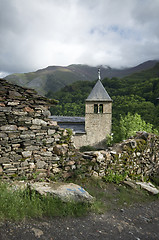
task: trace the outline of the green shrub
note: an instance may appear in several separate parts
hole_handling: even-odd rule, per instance
[[[113,135],[111,134],[112,135],[108,134],[107,133],[106,140],[106,145],[109,146],[107,147],[112,146],[113,142]]]
[[[108,170],[107,175],[106,174],[103,178],[103,180],[110,183],[114,183],[118,184],[126,179],[127,175],[127,172],[123,173],[124,174],[120,174],[116,172],[115,172],[112,170]]]
[[[119,126],[114,129],[114,138],[115,142],[119,142],[120,141],[128,138],[135,135],[137,131],[144,131],[149,133],[153,133],[157,135],[159,134],[158,130],[153,128],[153,125],[149,123],[147,123],[143,120],[142,119],[140,115],[136,113],[133,115],[128,112],[128,114],[124,117],[120,116],[120,119]]]

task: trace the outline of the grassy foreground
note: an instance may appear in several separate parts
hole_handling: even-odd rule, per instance
[[[76,180],[75,183],[79,184],[84,188],[93,196],[96,198],[96,201],[94,209],[100,213],[104,211],[120,209],[123,207],[128,207],[136,203],[142,203],[150,201],[158,200],[159,198],[159,194],[157,195],[152,195],[147,192],[147,191],[143,190],[138,187],[135,189],[133,189],[125,185],[121,182],[121,183],[106,182],[99,179],[93,178],[86,178],[88,179]]]
[[[19,190],[14,191],[8,188],[8,184],[0,182],[0,220],[18,220],[32,218],[36,218],[61,216],[80,216],[88,214],[89,212],[102,213],[106,212],[108,210],[112,210],[124,207],[129,206],[134,203],[141,202],[151,201],[159,199],[159,196],[154,196],[150,195],[146,192],[138,189],[134,190],[121,184],[107,183],[103,182],[102,180],[90,178],[85,178],[87,179],[74,180],[74,182],[80,185],[87,190],[90,194],[96,198],[96,201],[91,205],[87,203],[79,203],[71,202],[65,203],[56,198],[52,198],[51,196],[41,196],[34,191],[27,189],[23,191]]]
[[[80,216],[85,214],[89,211],[90,211],[91,206],[90,205],[85,203],[86,204],[71,202],[65,203],[56,198],[53,198],[49,196],[42,196],[38,194],[34,191],[31,192],[29,189],[23,190],[25,191],[19,190],[13,191],[8,189],[7,184],[1,183],[0,184],[0,220],[7,220],[5,219],[14,220],[19,220],[27,218],[39,218],[43,217],[66,216]]]

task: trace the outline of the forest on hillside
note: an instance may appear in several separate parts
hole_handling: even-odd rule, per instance
[[[124,117],[129,113],[133,115],[136,113],[139,114],[144,121],[153,125],[153,127],[159,130],[159,100],[156,99],[159,97],[159,62],[154,67],[148,70],[133,74],[129,76],[122,78],[106,78],[102,80],[103,85],[106,89],[113,101],[113,130],[119,125],[119,123],[121,116]],[[46,97],[53,98],[59,100],[59,104],[51,109],[52,116],[53,115],[78,116],[84,116],[85,112],[85,100],[88,96],[91,91],[97,80],[92,82],[88,81],[79,81],[67,86],[63,88],[59,91],[55,93],[49,91]]]

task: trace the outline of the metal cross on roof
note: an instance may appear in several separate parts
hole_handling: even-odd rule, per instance
[[[98,80],[101,80],[100,72],[100,68],[98,68]]]

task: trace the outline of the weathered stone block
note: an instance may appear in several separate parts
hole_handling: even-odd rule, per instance
[[[26,116],[27,114],[27,112],[21,111],[12,111],[12,114],[19,116]]]
[[[17,97],[22,97],[22,96],[18,91],[12,90],[10,91],[9,92],[9,96],[12,100],[13,99]]]
[[[38,173],[37,180],[40,180],[42,178],[46,178],[47,177],[47,173],[45,172],[39,172],[39,168],[38,170],[39,174]]]
[[[0,103],[0,107],[5,107],[5,104],[4,103]]]
[[[38,160],[42,159],[41,155],[40,155],[36,153],[34,153],[34,157],[35,161],[40,161]]]
[[[36,131],[36,136],[46,136],[47,134],[47,132],[42,130],[37,132]]]
[[[58,144],[54,146],[53,149],[54,153],[58,155],[63,156],[65,153],[66,155],[66,153],[68,149],[65,145],[65,147],[61,145]]]
[[[48,118],[52,115],[51,114],[49,110],[44,110],[46,111],[42,111],[42,115],[47,118]]]
[[[71,166],[75,164],[75,161],[69,161],[68,160],[67,165]]]
[[[22,154],[23,157],[26,158],[31,157],[32,153],[32,151],[23,151]]]
[[[52,171],[54,173],[59,173],[61,170],[58,168],[53,168]]]
[[[5,112],[9,112],[7,113],[11,112],[11,107],[1,107],[0,105],[0,111]]]
[[[18,101],[11,101],[13,102],[8,102],[7,105],[11,106],[15,106],[19,105],[20,102]]]
[[[51,164],[52,160],[52,156],[41,156],[42,160],[50,164]]]
[[[30,126],[30,129],[33,130],[40,130],[41,128],[41,126],[39,125],[34,125]]]
[[[15,125],[3,125],[5,126],[1,126],[0,129],[3,131],[16,131],[17,130],[17,126]]]
[[[1,142],[1,146],[5,146],[5,148],[9,146],[8,143],[8,141],[6,140],[1,140],[0,144]]]
[[[35,134],[33,133],[28,134],[30,133],[27,134],[26,132],[25,134],[21,134],[20,137],[22,139],[34,139],[35,138]]]
[[[47,126],[47,122],[43,121],[45,120],[40,119],[36,118],[38,119],[33,119],[32,122],[33,125],[38,125]]]
[[[36,136],[36,143],[40,145],[41,146],[42,145],[46,145],[46,141],[44,139],[44,143],[43,141],[44,137],[42,136]]]
[[[0,126],[8,124],[8,121],[5,119],[0,119]]]
[[[43,169],[46,164],[44,161],[37,161],[36,163],[36,167],[39,169]]]
[[[35,167],[35,164],[32,162],[29,163],[29,167],[31,170],[35,169],[36,165]]]
[[[53,126],[57,126],[57,121],[52,121],[50,120],[49,124]]]
[[[51,157],[52,155],[52,153],[48,151],[44,152],[40,152],[41,157],[42,156],[46,156]]]
[[[33,109],[28,106],[26,106],[25,108],[24,106],[24,110],[23,108],[24,112],[28,112],[31,113],[29,112],[33,113],[34,111],[34,109]]]
[[[6,164],[2,164],[3,168],[3,169],[7,169],[13,167],[13,165],[9,163],[8,164],[4,163]]]
[[[13,165],[15,168],[16,168],[20,167],[20,163],[21,164],[19,160],[18,162],[14,162]]]
[[[37,113],[37,112],[33,115],[36,117],[41,117],[41,113]]]
[[[19,117],[19,122],[23,122],[21,123],[25,122],[27,124],[31,124],[32,118],[27,116],[23,117]]]
[[[9,168],[5,170],[5,173],[15,173],[19,170],[16,168]]]
[[[18,149],[20,146],[19,142],[18,144],[13,144],[11,145],[14,150]]]
[[[19,129],[17,130],[23,131],[27,131],[28,129],[28,127],[21,126],[17,128]]]
[[[54,136],[55,142],[61,141],[60,140],[61,136],[59,134],[55,134]]]
[[[56,130],[55,132],[55,129],[48,129],[48,135],[51,135],[55,134]]]
[[[5,163],[10,163],[10,161],[9,157],[0,157],[0,164]]]
[[[24,167],[30,166],[29,165],[29,164],[27,160],[27,159],[23,162],[21,162],[21,166]]]
[[[52,159],[54,161],[59,161],[60,159],[60,157],[58,156],[53,156]]]
[[[53,151],[53,147],[51,147],[47,148],[48,151],[51,152]]]
[[[33,145],[25,147],[26,152],[27,151],[30,151],[39,150],[40,147],[37,145]]]
[[[46,144],[50,144],[54,142],[54,138],[46,138]]]
[[[6,152],[11,152],[11,146],[7,145],[6,144],[5,151]]]

